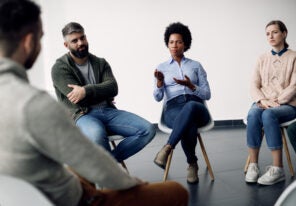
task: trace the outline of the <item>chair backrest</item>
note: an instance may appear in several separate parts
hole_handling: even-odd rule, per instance
[[[275,204],[275,206],[294,206],[296,202],[296,181],[295,181],[291,183],[284,191],[277,200]]]
[[[163,103],[162,110],[160,116],[159,122],[158,124],[158,128],[163,132],[169,134],[172,132],[172,129],[168,127],[167,126],[164,121],[164,110],[165,106]]]
[[[39,206],[53,206],[53,205],[39,190],[29,183],[23,180],[13,177],[4,175],[0,175],[0,205],[7,206],[18,206],[22,205]]]
[[[167,126],[164,121],[164,114],[165,102],[162,107],[162,109],[158,125],[158,128],[163,132],[169,134],[171,133],[172,129],[168,127]],[[208,110],[210,116],[210,120],[205,126],[198,128],[198,132],[204,132],[209,130],[213,128],[214,126],[214,122],[212,118],[211,114],[208,108],[206,101],[203,102],[206,107]]]
[[[214,121],[211,114],[206,102],[205,100],[204,102],[203,102],[207,109],[209,113],[210,119],[209,121],[205,126],[198,128],[198,132],[204,132],[208,131],[214,127]]]

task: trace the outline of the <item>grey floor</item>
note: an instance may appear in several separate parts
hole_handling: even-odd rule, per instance
[[[277,199],[286,187],[294,180],[289,173],[285,154],[283,157],[286,176],[285,182],[278,183],[272,186],[260,186],[256,184],[245,184],[243,169],[247,155],[247,150],[245,138],[245,127],[219,127],[205,133],[202,136],[215,176],[215,181],[212,182],[210,177],[207,171],[203,157],[198,144],[197,148],[199,171],[199,183],[195,185],[189,185],[186,181],[186,170],[187,166],[183,152],[180,144],[176,147],[172,161],[168,179],[177,181],[183,185],[188,189],[190,196],[190,206],[225,206],[223,205],[232,206],[238,205],[241,206],[273,206]],[[166,142],[168,135],[158,131],[153,141],[136,155],[125,161],[131,174],[147,181],[152,182],[162,181],[163,174],[163,170],[156,166],[153,162],[155,155],[158,151]],[[260,154],[259,166],[262,172],[271,162],[271,156],[264,140]],[[295,160],[296,156],[289,143],[289,147],[294,168],[296,168]]]

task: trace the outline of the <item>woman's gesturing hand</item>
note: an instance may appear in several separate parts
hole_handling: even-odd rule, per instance
[[[163,73],[159,71],[156,69],[155,68],[154,75],[157,80],[157,87],[159,88],[163,86],[164,82],[164,77]]]
[[[185,79],[182,79],[184,80],[174,78],[174,81],[179,84],[186,86],[192,90],[195,90],[195,85],[193,84],[192,83],[190,79],[187,75],[185,75]]]

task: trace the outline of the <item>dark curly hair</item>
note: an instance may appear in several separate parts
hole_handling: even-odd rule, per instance
[[[188,26],[185,25],[179,22],[175,22],[177,23],[171,23],[166,29],[164,35],[164,40],[167,47],[168,47],[169,38],[171,34],[179,34],[181,35],[185,46],[184,51],[185,52],[190,48],[192,40],[191,33],[188,27]]]

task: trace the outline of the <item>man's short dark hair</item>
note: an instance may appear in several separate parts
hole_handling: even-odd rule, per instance
[[[31,32],[35,34],[38,32],[39,26],[40,15],[41,11],[39,6],[33,2],[29,0],[0,0],[0,48],[4,54],[4,55],[8,57],[12,55],[15,50],[18,46],[22,38],[27,34]]]
[[[167,47],[168,46],[169,38],[171,34],[179,34],[181,35],[185,46],[184,51],[186,51],[190,48],[192,39],[190,30],[189,30],[188,26],[185,25],[179,22],[175,22],[177,23],[172,23],[166,28],[164,36],[164,40]]]
[[[68,35],[75,32],[78,33],[84,33],[84,29],[79,23],[73,22],[71,22],[66,25],[65,26],[62,30],[62,34],[64,38]]]

